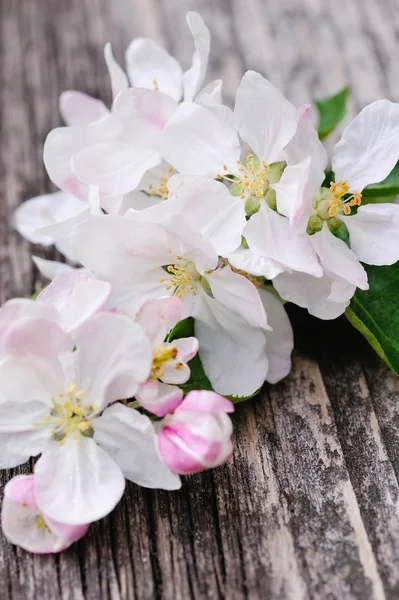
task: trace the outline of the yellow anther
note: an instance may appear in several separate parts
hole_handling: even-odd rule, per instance
[[[330,184],[330,188],[328,196],[328,217],[334,217],[340,214],[351,215],[351,207],[356,206],[360,206],[362,195],[358,192],[353,193],[349,198],[343,200],[343,196],[349,193],[350,187],[346,180],[342,180],[338,182],[333,182]]]
[[[70,409],[71,412],[76,415],[82,417],[84,416],[86,412],[84,408],[81,406],[71,406]]]
[[[66,390],[66,395],[69,396],[73,395],[76,389],[76,384],[74,383],[70,383],[72,384],[69,384]]]
[[[159,91],[159,87],[158,83],[156,79],[153,79],[153,87],[154,91]]]

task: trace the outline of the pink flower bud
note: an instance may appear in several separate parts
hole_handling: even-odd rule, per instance
[[[19,475],[10,480],[5,487],[3,505],[1,516],[2,529],[6,538],[12,543],[20,546],[25,550],[39,554],[60,552],[82,537],[87,531],[90,524],[74,526],[62,524],[50,518],[39,510],[36,501],[34,475]]]
[[[189,474],[194,473],[223,464],[230,458],[233,448],[231,440],[232,430],[232,423],[227,413],[234,412],[234,406],[229,400],[213,392],[205,391],[191,391],[172,415],[168,415],[163,421],[158,436],[158,447],[164,463],[173,471],[180,474]]]

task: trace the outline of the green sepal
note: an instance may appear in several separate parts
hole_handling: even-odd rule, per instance
[[[336,237],[342,240],[350,248],[350,235],[347,227],[345,223],[339,219],[331,218],[328,223],[329,228],[331,232]]]
[[[391,172],[383,181],[367,186],[362,192],[362,204],[368,203],[364,201],[368,198],[368,202],[384,202],[383,197],[388,197],[392,199],[386,199],[385,202],[392,202],[399,193],[399,161],[397,163]]]
[[[319,117],[318,132],[320,140],[325,139],[336,127],[346,115],[347,111],[347,103],[350,93],[350,88],[347,86],[336,94],[319,100],[315,99],[315,103],[319,112]]]
[[[280,162],[271,163],[267,172],[267,179],[269,183],[273,184],[279,182],[284,171],[287,165],[286,161],[278,161]]]

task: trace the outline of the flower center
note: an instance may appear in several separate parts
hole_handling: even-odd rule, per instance
[[[190,292],[195,296],[197,293],[195,289],[195,283],[200,281],[201,277],[195,267],[193,262],[180,256],[176,256],[176,262],[165,267],[164,267],[169,275],[169,276],[160,278],[161,283],[165,282],[167,291],[175,288],[174,295],[180,298],[186,293]]]
[[[159,196],[163,199],[167,198],[169,193],[168,186],[168,180],[175,174],[173,167],[168,168],[168,173],[166,177],[161,177],[159,182],[159,186],[157,187],[152,184],[149,185],[147,193],[152,196]]]
[[[241,175],[236,183],[240,191],[240,196],[242,199],[246,199],[252,196],[259,198],[263,198],[267,192],[268,186],[268,174],[269,168],[265,161],[260,161],[250,153],[246,159],[242,164],[241,161],[237,161],[238,169]]]
[[[52,532],[50,528],[48,526],[43,517],[42,513],[39,513],[39,514],[36,521],[36,528],[47,532],[51,534]]]
[[[327,202],[327,215],[331,218],[341,214],[350,215],[352,206],[361,206],[361,194],[357,192],[354,193],[349,197],[345,199],[343,198],[349,191],[349,186],[346,180],[342,180],[336,183],[332,182],[330,185],[330,189],[328,193]]]
[[[166,345],[161,343],[153,348],[153,358],[151,371],[151,375],[150,375],[153,380],[159,379],[160,377],[164,376],[164,372],[163,368],[164,364],[176,358],[178,351],[177,347],[172,345]]]
[[[71,435],[78,441],[80,441],[81,436],[92,437],[91,419],[96,416],[96,411],[98,407],[95,404],[88,407],[81,406],[81,401],[84,395],[84,390],[77,390],[76,384],[72,383],[67,387],[66,393],[60,392],[57,400],[51,398],[53,405],[50,414],[44,417],[42,421],[33,425],[51,427],[52,440],[60,442],[62,446]]]

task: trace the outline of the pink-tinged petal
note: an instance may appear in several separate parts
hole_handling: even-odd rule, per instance
[[[176,359],[178,361],[183,361],[187,362],[191,360],[197,354],[199,346],[198,340],[194,337],[189,337],[187,338],[182,338],[173,340],[172,344],[177,348],[178,352]]]
[[[395,263],[399,260],[399,206],[396,204],[382,204],[370,204],[360,207],[355,215],[342,218],[349,231],[351,248],[361,262],[372,265],[391,265]]]
[[[119,466],[127,479],[145,487],[172,490],[178,489],[182,486],[179,477],[165,466],[157,452],[155,430],[149,418],[135,410],[119,404],[115,404],[106,409],[101,417],[93,421],[94,438]]]
[[[195,47],[195,52],[192,61],[192,65],[189,70],[185,72],[183,76],[184,96],[184,100],[188,102],[193,101],[200,88],[203,83],[205,77],[210,49],[210,33],[201,16],[196,12],[187,12],[187,22],[194,39]]]
[[[28,551],[40,554],[58,552],[65,549],[84,535],[87,531],[89,524],[77,526],[68,526],[53,520],[41,513],[36,503],[35,494],[35,479],[33,475],[21,475],[14,478],[6,484],[2,513],[2,526],[4,534],[11,543],[18,545]]]
[[[251,326],[266,329],[270,329],[267,320],[267,316],[262,303],[260,299],[257,287],[245,277],[233,271],[229,265],[222,269],[218,269],[206,277],[211,289],[214,298],[225,307],[239,316],[243,319]]]
[[[248,143],[259,159],[265,161],[269,164],[276,161],[281,160],[281,155],[284,148],[293,137],[297,128],[297,122],[296,109],[270,82],[254,71],[247,71],[243,77],[237,91],[234,111],[240,134],[243,140]]]
[[[160,151],[165,160],[182,173],[203,176],[215,177],[222,171],[225,164],[232,173],[237,171],[237,161],[240,157],[240,147],[237,132],[232,123],[224,123],[214,113],[199,105],[182,102],[163,130]]]
[[[142,407],[159,417],[164,417],[166,414],[174,412],[175,410],[183,400],[183,391],[178,387],[159,382],[158,381],[148,380],[147,382],[141,385],[139,390],[135,396]]]
[[[158,91],[139,88],[129,88],[118,96],[114,104],[114,110],[119,119],[125,135],[133,145],[139,148],[154,150],[158,149],[161,134],[166,124],[170,119],[176,110],[178,105],[171,97]]]
[[[182,72],[179,63],[162,47],[152,40],[147,38],[136,38],[130,44],[126,52],[126,60],[127,70],[132,86],[139,88],[144,88],[152,90],[157,90],[171,97],[176,101],[180,100],[182,93]]]
[[[159,154],[151,150],[139,149],[127,140],[120,139],[93,145],[85,148],[74,155],[72,160],[73,168],[77,175],[84,183],[94,185],[99,188],[101,192],[108,194],[123,194],[135,189],[139,184],[146,171],[158,165],[161,161]]]
[[[72,271],[60,274],[55,277],[51,284],[44,289],[37,298],[37,302],[42,303],[55,308],[61,316],[61,325],[67,331],[72,331],[78,327],[89,318],[103,309],[111,294],[111,287],[109,283],[93,279],[82,273]]]
[[[152,349],[143,329],[129,318],[120,314],[104,312],[90,318],[75,331],[74,338],[77,348],[76,353],[79,357],[80,382],[76,382],[79,388],[85,389],[85,401],[88,405],[95,404],[100,408],[104,408],[108,404],[117,400],[134,396],[140,384],[148,379],[152,362]]]
[[[304,161],[293,166],[287,166],[279,182],[273,186],[276,193],[277,207],[279,213],[289,218],[291,229],[290,237],[294,234],[302,234],[306,232],[308,220],[312,211],[312,203],[315,191],[310,181],[311,158],[307,157]]]
[[[351,191],[361,192],[367,185],[382,181],[392,170],[399,158],[399,104],[383,99],[366,106],[345,129],[340,140],[336,146],[332,162],[332,168],[335,173],[335,181],[345,180],[349,183]]]
[[[147,298],[142,301],[135,317],[135,321],[143,328],[153,345],[159,344],[163,342],[168,332],[180,321],[184,308],[184,303],[182,299],[175,297],[163,297],[161,298]]]
[[[322,230],[309,237],[314,248],[317,253],[324,268],[330,273],[337,278],[348,282],[364,290],[368,289],[367,273],[354,252],[341,240],[333,235],[326,224]]]
[[[118,94],[127,89],[129,85],[127,77],[125,73],[113,56],[112,47],[110,43],[106,43],[104,51],[104,56],[107,67],[109,72],[111,83],[112,94],[114,101]]]
[[[234,406],[232,402],[226,398],[214,392],[203,390],[193,390],[187,394],[179,409],[181,411],[206,412],[213,412],[230,413],[234,412]]]
[[[42,306],[38,306],[34,300],[22,298],[15,298],[6,302],[0,309],[0,342],[7,330],[19,320],[29,318],[46,318],[55,322],[59,322],[59,317],[55,309],[51,309],[48,311]]]
[[[66,91],[61,94],[59,101],[59,110],[64,121],[68,126],[85,125],[103,117],[108,114],[109,111],[103,102],[79,91]]]
[[[63,330],[57,322],[50,320],[52,316],[51,308],[49,308],[49,314],[50,318],[47,319],[40,316],[36,317],[29,317],[16,320],[5,331],[1,341],[1,354],[7,356],[26,356],[31,355],[44,358],[54,358],[59,354],[65,352],[71,352],[74,347],[74,342],[70,336]]]
[[[36,256],[32,256],[32,259],[41,275],[47,279],[51,280],[57,275],[61,273],[73,271],[73,273],[76,269],[70,265],[57,261],[53,261],[49,260]],[[81,271],[82,269],[78,269]]]

